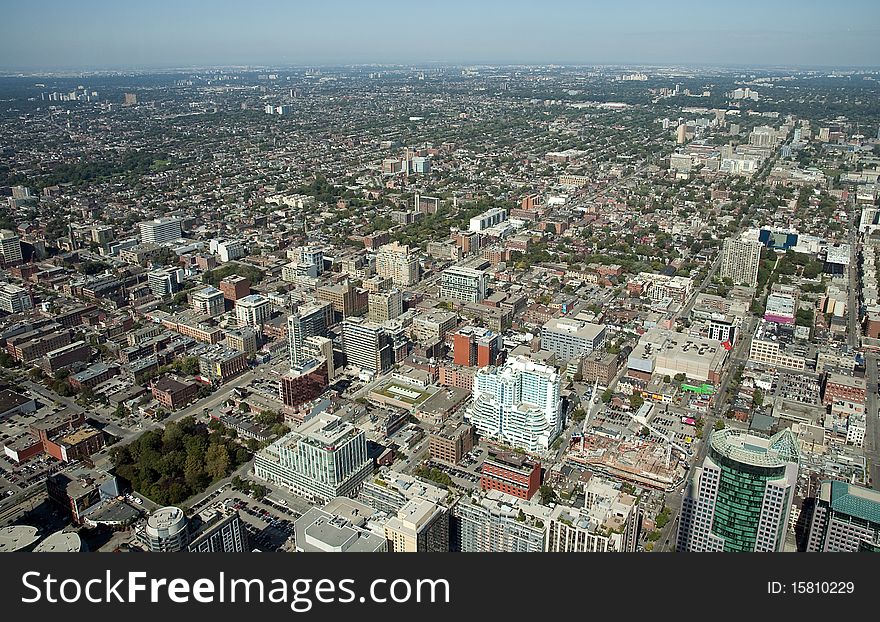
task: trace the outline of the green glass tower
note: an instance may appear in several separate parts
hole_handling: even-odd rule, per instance
[[[697,468],[688,496],[684,499],[678,538],[678,549],[682,551],[781,551],[785,541],[788,519],[797,478],[799,451],[796,438],[788,429],[768,438],[736,429],[724,429],[713,433],[710,438],[708,454],[701,468]]]

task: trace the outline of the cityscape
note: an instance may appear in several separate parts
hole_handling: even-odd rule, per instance
[[[676,63],[416,62],[403,58],[395,62],[193,64],[162,68],[7,70],[0,81],[0,552],[880,552],[880,72],[873,57],[850,67]]]

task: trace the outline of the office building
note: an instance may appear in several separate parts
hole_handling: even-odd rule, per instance
[[[330,302],[316,302],[300,306],[293,314],[288,317],[288,344],[291,367],[304,362],[304,342],[310,337],[326,337],[328,327],[332,321],[332,310]]]
[[[161,298],[168,296],[179,291],[183,285],[184,279],[184,271],[180,268],[168,267],[150,271],[147,275],[149,287],[154,296]]]
[[[401,287],[408,287],[419,282],[419,260],[413,249],[408,246],[394,242],[380,246],[376,254],[376,272],[379,276],[391,278],[394,284]]]
[[[479,302],[485,299],[487,295],[489,275],[483,271],[457,266],[452,266],[441,273],[440,298],[465,302]]]
[[[192,309],[201,314],[207,315],[211,317],[216,317],[223,314],[224,310],[224,293],[211,285],[198,290],[192,294]]]
[[[340,496],[354,496],[372,471],[372,460],[368,457],[365,433],[338,417],[327,413],[320,413],[307,421],[298,429],[291,432],[259,452],[255,458],[254,472],[257,477],[288,488],[297,494],[313,499],[327,500]]]
[[[465,455],[472,451],[474,444],[473,428],[470,424],[449,422],[443,427],[430,433],[429,438],[429,449],[431,460],[451,466],[457,465]]]
[[[216,384],[223,384],[247,369],[248,356],[245,352],[239,351],[217,343],[199,355],[199,372],[202,377]]]
[[[722,252],[722,257],[719,275],[723,278],[730,278],[735,284],[753,287],[757,285],[761,256],[762,244],[757,240],[739,238],[725,240]]]
[[[574,361],[601,348],[605,341],[606,329],[604,325],[599,325],[567,318],[553,318],[543,325],[541,332],[541,349],[554,353],[563,361]]]
[[[336,322],[349,317],[360,316],[366,313],[368,308],[368,300],[367,293],[360,290],[348,281],[332,285],[328,285],[318,288],[316,295],[319,301],[330,302],[333,312],[333,321]]]
[[[237,275],[231,275],[221,280],[219,284],[219,289],[223,294],[225,299],[233,302],[250,295],[250,282],[247,278]]]
[[[366,321],[361,318],[351,318],[344,321],[342,327],[342,342],[347,364],[373,374],[380,374],[385,372],[393,366],[395,360],[393,338],[381,325]]]
[[[329,384],[329,378],[327,368],[327,360],[323,358],[314,358],[294,366],[281,378],[280,385],[281,400],[287,408],[295,408],[320,396],[327,388]]]
[[[259,328],[271,317],[272,309],[270,299],[258,294],[253,294],[237,300],[235,304],[235,310],[238,327],[247,326]]]
[[[509,495],[523,499],[531,499],[538,490],[541,484],[541,463],[525,455],[507,452],[492,453],[490,449],[490,455],[485,459],[481,469],[480,490],[498,490]]]
[[[23,258],[21,244],[19,236],[13,231],[4,229],[0,231],[0,255],[3,265],[14,265],[22,262]]]
[[[368,299],[368,321],[376,323],[382,323],[395,318],[403,314],[403,300],[402,291],[395,289],[385,291],[381,291],[369,292]]]
[[[141,243],[148,243],[161,244],[176,240],[182,237],[182,221],[177,218],[165,217],[139,223],[138,226],[140,231]]]
[[[560,393],[560,378],[556,368],[533,361],[523,356],[516,356],[500,368],[492,367],[480,369],[475,375],[473,381],[473,398],[464,418],[472,423],[479,434],[528,451],[546,450],[563,429]]]
[[[458,316],[455,312],[433,309],[428,312],[421,314],[414,318],[412,326],[412,335],[419,342],[423,344],[429,344],[434,343],[443,339],[447,333],[455,328],[458,322]]]
[[[226,329],[224,343],[231,349],[244,353],[249,359],[255,357],[258,349],[258,334],[256,329],[250,326],[243,326],[233,329]]]
[[[30,294],[26,289],[10,283],[0,283],[0,310],[10,313],[19,313],[33,309],[33,303]]]
[[[484,367],[500,364],[500,359],[503,348],[502,338],[500,334],[481,327],[471,326],[464,326],[453,335],[453,362],[457,365]]]
[[[880,492],[843,481],[828,480],[821,483],[816,496],[806,548],[807,552],[855,552],[871,548],[880,544]]]
[[[710,435],[708,453],[701,467],[697,468],[683,500],[677,543],[677,551],[710,552],[781,552],[784,548],[793,498],[797,482],[799,455],[799,442],[788,428],[767,439],[742,430],[729,428],[715,431]]]

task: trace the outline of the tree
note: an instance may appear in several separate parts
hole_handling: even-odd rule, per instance
[[[637,394],[638,393],[633,393],[629,399],[630,405],[633,410],[637,410],[644,404],[644,400],[641,395]]]
[[[602,402],[608,404],[611,400],[613,396],[613,393],[610,388],[606,388],[601,395],[601,398]]]
[[[752,400],[753,406],[757,407],[763,405],[763,393],[760,389],[756,388],[754,391]]]
[[[713,426],[714,430],[719,431],[724,429],[725,427],[725,423],[723,419],[718,419]]]
[[[539,489],[539,494],[541,498],[541,503],[546,505],[555,500],[557,497],[555,490],[551,486],[547,484],[543,484]]]
[[[213,480],[222,479],[227,473],[229,468],[230,460],[229,452],[225,444],[216,443],[210,445],[205,455],[205,465],[204,470]]]

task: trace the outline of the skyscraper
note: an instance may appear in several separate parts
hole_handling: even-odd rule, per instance
[[[810,552],[853,552],[880,545],[880,492],[875,490],[850,484],[843,481],[830,480],[821,482],[812,516],[806,550]]]
[[[736,284],[744,284],[751,287],[757,286],[758,274],[761,258],[761,250],[763,245],[757,240],[739,238],[725,240],[722,252],[722,258],[720,268],[720,276],[729,278]]]
[[[290,361],[293,367],[305,361],[304,347],[305,340],[310,337],[325,337],[332,313],[330,302],[316,302],[301,306],[296,312],[288,317],[288,341]]]
[[[473,400],[465,415],[465,419],[470,421],[481,435],[499,440],[504,443],[530,451],[546,450],[563,429],[560,393],[560,378],[556,368],[535,362],[524,356],[517,356],[499,368],[494,367],[482,368],[475,375],[473,381]]]
[[[738,429],[724,429],[711,433],[708,452],[701,468],[697,468],[682,505],[677,546],[677,551],[706,552],[770,552],[783,551],[798,473],[799,445],[792,432],[786,429],[769,438],[758,436]]]
[[[394,353],[392,336],[380,325],[365,321],[361,318],[351,318],[343,321],[342,330],[343,350],[346,356],[347,364],[374,374],[381,374],[388,370],[394,363]]]

